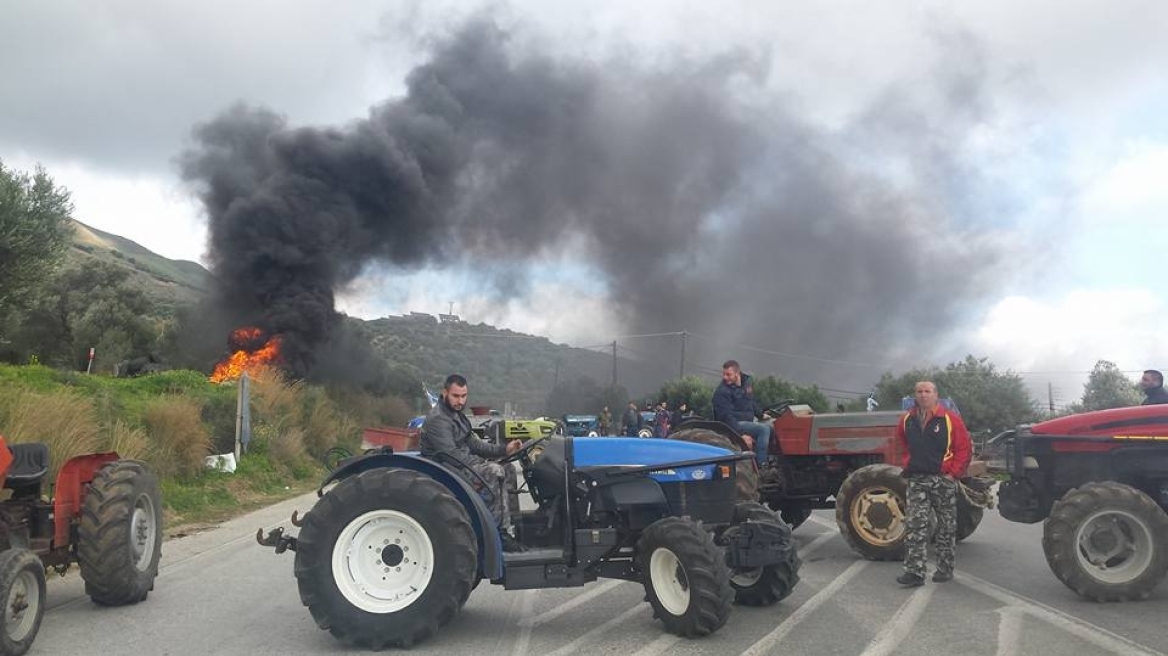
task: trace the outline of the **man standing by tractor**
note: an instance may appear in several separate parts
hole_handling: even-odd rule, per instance
[[[968,468],[972,455],[969,434],[959,415],[940,405],[935,383],[921,380],[914,387],[915,404],[901,418],[895,434],[906,454],[902,475],[908,479],[904,572],[895,580],[904,586],[919,586],[925,583],[927,543],[932,538],[937,567],[932,580],[938,583],[952,580],[955,557],[957,499],[959,480]],[[931,526],[934,514],[937,526]]]
[[[1140,386],[1146,397],[1141,405],[1168,404],[1168,393],[1163,386],[1163,375],[1160,371],[1151,369],[1144,371],[1140,382]]]
[[[468,381],[460,374],[451,374],[446,378],[440,399],[427,416],[420,438],[420,448],[422,455],[444,464],[478,490],[483,484],[468,469],[489,485],[489,494],[484,495],[497,522],[505,551],[521,551],[525,549],[508,532],[510,521],[506,493],[504,465],[485,458],[497,458],[512,454],[522,446],[521,440],[512,440],[506,444],[492,444],[474,434],[469,421],[463,412],[468,396]]]
[[[622,417],[622,423],[623,435],[631,437],[637,437],[642,426],[642,420],[635,401],[630,401]]]
[[[746,434],[747,445],[753,449],[760,471],[767,459],[767,449],[772,433],[771,425],[755,422],[755,417],[760,414],[754,400],[752,382],[750,375],[742,373],[738,361],[728,360],[722,365],[722,382],[715,391],[712,401],[714,419],[725,423]]]

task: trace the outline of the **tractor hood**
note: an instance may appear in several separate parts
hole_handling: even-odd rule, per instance
[[[637,467],[658,465],[711,458],[733,454],[730,450],[710,445],[667,439],[610,437],[612,438],[599,438],[576,439],[573,443],[574,463],[577,468],[622,466]],[[699,465],[675,469],[667,469],[650,475],[661,482],[709,479],[713,477],[715,465]]]
[[[1036,424],[1031,427],[1031,432],[1035,434],[1052,435],[1109,436],[1168,436],[1168,405],[1146,405],[1103,410],[1061,417]]]

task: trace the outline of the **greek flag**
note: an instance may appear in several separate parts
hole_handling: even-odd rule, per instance
[[[422,387],[431,407],[435,407],[439,401],[439,397],[431,391],[423,384]]]

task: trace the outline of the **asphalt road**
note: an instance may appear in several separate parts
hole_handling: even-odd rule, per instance
[[[894,583],[900,565],[865,561],[852,554],[836,530],[831,511],[818,511],[796,533],[804,562],[801,581],[790,598],[768,609],[735,607],[727,624],[713,636],[691,641],[664,633],[645,602],[640,584],[602,580],[582,588],[512,592],[482,584],[473,594],[461,614],[438,635],[411,650],[420,654],[564,655],[578,653],[623,655],[682,654],[933,655],[937,654],[1008,655],[1164,654],[1168,646],[1168,584],[1162,585],[1148,601],[1123,604],[1098,604],[1081,600],[1054,578],[1042,558],[1041,526],[1009,523],[990,510],[978,532],[958,547],[957,576],[952,582],[904,590]],[[156,589],[143,604],[119,608],[100,608],[86,598],[76,573],[49,581],[49,608],[31,654],[123,653],[162,654],[331,654],[351,651],[317,628],[298,598],[291,553],[279,555],[254,543],[255,529],[288,524],[292,509],[308,510],[315,497],[308,496],[278,505],[197,534],[166,541]]]

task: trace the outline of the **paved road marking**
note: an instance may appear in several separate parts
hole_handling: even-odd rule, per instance
[[[1054,626],[1110,652],[1126,656],[1137,654],[1149,656],[1164,656],[1163,652],[1158,651],[1130,640],[1122,636],[1046,605],[1010,591],[995,584],[963,572],[956,572],[956,580],[978,592],[995,599],[1006,605]]]
[[[1022,610],[1014,606],[1007,606],[998,609],[997,612],[1000,616],[998,631],[998,642],[996,656],[1017,656],[1020,652],[1022,628]]]
[[[869,561],[862,560],[854,563],[816,594],[805,602],[772,631],[742,653],[742,656],[757,656],[771,652],[772,648],[787,636],[793,628],[828,600],[854,577],[868,565]]]
[[[664,634],[639,650],[634,652],[632,656],[657,656],[665,653],[672,648],[674,644],[681,640],[681,637],[673,634]]]
[[[525,624],[524,621],[533,610],[536,590],[526,590],[521,593],[522,597],[520,607],[520,633],[516,640],[515,645],[512,651],[512,656],[522,656],[527,653],[530,642],[532,631],[532,624]]]
[[[626,582],[627,581],[614,579],[596,585],[590,590],[572,599],[541,614],[531,618],[524,617],[519,622],[519,626],[533,627],[547,622],[601,595]]]
[[[864,650],[861,656],[886,656],[893,653],[900,644],[907,636],[926,608],[937,585],[927,585],[917,589],[901,606]]]
[[[630,619],[637,614],[648,612],[650,607],[648,603],[635,605],[616,617],[598,626],[572,641],[550,653],[546,656],[570,656],[579,652],[582,645],[596,638],[606,635],[616,626]]]

